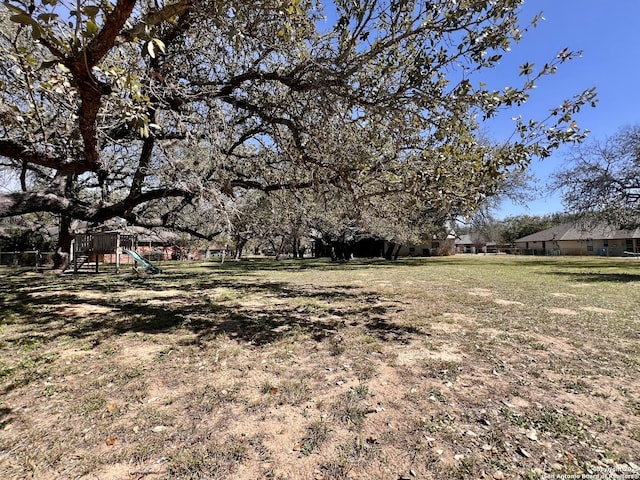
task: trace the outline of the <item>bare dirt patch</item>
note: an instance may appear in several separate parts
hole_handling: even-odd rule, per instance
[[[50,290],[44,287],[42,288],[37,288],[27,294],[29,297],[34,299],[49,298],[52,296],[62,296],[66,294],[66,291],[58,290]]]
[[[85,304],[65,305],[64,304],[56,306],[56,310],[60,312],[60,315],[65,316],[69,316],[84,317],[89,315],[100,314],[108,314],[112,312],[112,308],[104,306],[91,304]]]
[[[494,299],[494,302],[499,305],[507,306],[518,305],[525,305],[521,302],[517,301],[513,301],[502,299]]]
[[[462,324],[469,323],[474,323],[475,319],[472,317],[468,315],[456,312],[446,312],[442,314],[445,317],[450,318],[453,322]]]
[[[429,329],[435,332],[439,331],[447,333],[451,333],[463,331],[464,327],[462,325],[455,323],[448,323],[440,322],[438,323],[433,323],[429,324]]]
[[[423,364],[433,359],[448,362],[458,362],[462,361],[463,357],[462,353],[453,346],[444,346],[444,345],[435,350],[421,350],[416,348],[398,353],[395,362],[398,366],[414,366]],[[385,381],[385,379],[381,379],[381,381]]]
[[[156,299],[166,299],[185,298],[189,298],[200,293],[196,291],[192,292],[187,292],[177,289],[157,289],[159,290],[143,288],[136,289],[128,289],[122,292],[118,292],[118,297],[126,300],[131,299],[141,300]]]
[[[570,316],[574,315],[578,315],[578,312],[574,310],[566,308],[554,307],[546,309],[551,313],[561,315],[566,315]]]
[[[467,293],[468,295],[482,297],[491,297],[494,293],[490,290],[482,288],[473,288],[475,289],[468,290]]]
[[[587,307],[581,307],[581,309],[587,311],[597,313],[609,314],[613,314],[617,312],[616,311],[608,309],[597,307],[585,306]]]
[[[121,348],[115,357],[119,361],[130,365],[134,365],[140,362],[146,363],[151,361],[155,358],[159,358],[160,354],[171,355],[174,351],[172,347],[162,345],[158,345],[150,342],[146,343],[141,343],[127,342],[126,348]]]
[[[560,298],[574,298],[578,296],[576,294],[561,292],[553,292],[549,295]]]

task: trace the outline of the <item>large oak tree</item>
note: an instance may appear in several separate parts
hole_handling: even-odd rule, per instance
[[[583,135],[571,117],[583,104],[595,101],[592,89],[569,99],[542,121],[516,120],[513,140],[499,145],[488,144],[478,132],[482,121],[526,101],[537,80],[576,55],[564,49],[545,66],[521,65],[522,84],[492,91],[480,82],[483,70],[492,68],[526,30],[518,18],[522,0],[337,0],[324,11],[314,0],[178,0],[174,1],[102,0],[8,0],[1,14],[0,55],[0,160],[9,193],[0,193],[0,217],[47,211],[61,218],[61,249],[68,248],[71,219],[100,223],[117,217],[137,225],[162,226],[207,237],[220,231],[218,215],[238,189],[274,190],[312,188],[321,193],[325,186],[346,190],[356,204],[374,205],[382,199],[411,198],[426,202],[429,210],[455,215],[469,212],[497,189],[510,168],[526,166],[533,156],[545,156],[562,142],[579,140]]]

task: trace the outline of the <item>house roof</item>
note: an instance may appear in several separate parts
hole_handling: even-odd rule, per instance
[[[633,238],[640,238],[640,228],[628,230],[626,229],[617,229],[611,226],[604,225],[590,226],[583,226],[568,223],[560,225],[517,239],[516,242],[531,242],[554,241],[569,241],[599,239],[608,239],[606,240]]]
[[[455,239],[455,245],[470,245],[481,244],[485,243],[485,239],[477,234],[464,234]]]

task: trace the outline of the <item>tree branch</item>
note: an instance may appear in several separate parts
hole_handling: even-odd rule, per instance
[[[73,63],[83,62],[89,70],[94,66],[111,50],[115,43],[116,38],[130,16],[136,3],[136,0],[118,0],[113,10],[106,16],[106,20],[101,30],[96,34],[85,48],[79,52],[73,60]]]
[[[117,39],[124,42],[130,42],[144,33],[148,27],[155,26],[174,17],[180,16],[187,12],[195,3],[191,0],[183,0],[178,2],[168,5],[161,9],[152,12],[141,22],[129,29],[122,32]]]
[[[81,161],[69,161],[69,159],[63,159],[35,151],[13,140],[4,139],[0,139],[0,155],[8,158],[55,169],[61,172],[68,173],[82,173],[90,170],[85,162]]]
[[[172,188],[160,188],[129,197],[111,205],[103,206],[81,201],[76,198],[66,197],[56,189],[51,189],[46,191],[9,193],[0,195],[0,218],[2,218],[43,211],[47,211],[56,214],[64,214],[76,219],[99,223],[116,217],[127,218],[127,212],[131,212],[135,207],[154,200],[172,197],[190,197],[191,193],[180,189]]]
[[[313,182],[305,182],[269,184],[263,184],[257,181],[247,180],[234,180],[229,183],[231,187],[260,190],[266,193],[281,190],[294,190],[298,189],[309,188],[313,186]]]

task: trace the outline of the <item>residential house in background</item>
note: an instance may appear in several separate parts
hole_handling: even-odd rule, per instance
[[[589,255],[612,256],[623,256],[625,252],[634,253],[640,253],[640,229],[617,229],[611,226],[601,225],[590,227],[581,226],[574,224],[562,224],[521,238],[514,241],[520,254],[539,255]]]
[[[206,259],[218,255],[226,249],[225,245],[219,242],[203,243],[186,235],[177,233],[169,230],[157,228],[155,229],[148,229],[140,227],[128,227],[128,231],[133,232],[137,235],[137,248],[139,253],[145,258],[158,260],[183,260]]]
[[[453,235],[449,235],[444,239],[436,238],[428,240],[423,243],[414,245],[402,245],[397,253],[397,257],[416,257],[420,256],[424,257],[433,256],[443,256],[455,254],[455,239]]]
[[[455,239],[455,249],[456,253],[469,253],[473,254],[478,253],[486,253],[487,249],[487,242],[483,235],[476,233],[470,233],[461,235]]]
[[[455,252],[458,253],[477,254],[484,253],[496,254],[501,253],[509,253],[513,250],[512,245],[494,242],[489,242],[483,234],[480,233],[462,234],[455,239]]]

